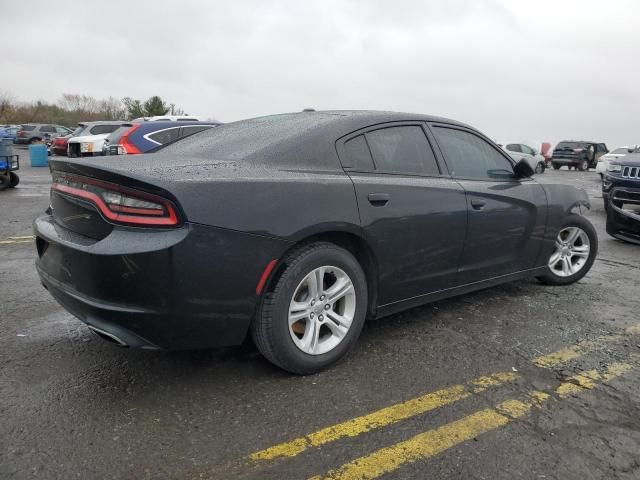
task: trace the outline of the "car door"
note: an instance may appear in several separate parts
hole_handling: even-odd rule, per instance
[[[422,122],[379,125],[357,132],[339,140],[337,146],[340,158],[354,185],[364,234],[377,260],[379,277],[378,304],[384,305],[455,286],[459,259],[463,249],[467,218],[465,195],[463,188],[448,176],[436,159],[428,133]]]
[[[444,124],[431,124],[430,127],[452,175],[465,190],[468,210],[468,228],[458,278],[459,284],[468,284],[533,268],[543,242],[547,211],[546,195],[541,185],[531,179],[517,179],[513,173],[513,161],[491,142],[473,130]]]

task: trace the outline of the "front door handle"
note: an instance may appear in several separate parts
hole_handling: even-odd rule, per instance
[[[483,210],[486,204],[487,203],[483,200],[473,199],[471,201],[471,205],[474,210]]]
[[[390,199],[390,195],[386,193],[372,193],[368,195],[368,201],[374,206],[384,206],[388,203]]]

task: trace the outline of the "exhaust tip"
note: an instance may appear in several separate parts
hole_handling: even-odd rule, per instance
[[[97,335],[102,338],[108,341],[116,344],[122,347],[128,347],[128,344],[115,335],[90,325],[88,325],[88,328]]]

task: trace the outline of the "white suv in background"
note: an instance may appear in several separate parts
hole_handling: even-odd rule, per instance
[[[538,153],[531,147],[525,144],[519,143],[508,143],[502,147],[516,162],[525,159],[530,165],[536,174],[544,173],[546,166],[544,156]]]
[[[67,145],[68,157],[75,157],[103,155],[103,147],[105,139],[113,132],[119,128],[124,121],[97,121],[95,122],[79,123],[78,126],[84,128],[76,133],[74,137],[70,138]]]
[[[622,157],[630,153],[639,152],[640,148],[637,144],[636,146],[624,146],[616,148],[615,149],[600,157],[596,166],[596,172],[600,174],[601,178],[603,178],[605,173],[606,173],[609,165],[609,161]]]

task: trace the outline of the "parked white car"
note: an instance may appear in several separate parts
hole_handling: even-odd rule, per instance
[[[636,146],[623,146],[615,149],[600,157],[596,166],[596,172],[600,174],[601,179],[607,171],[609,165],[609,161],[622,157],[628,154],[639,150],[640,147]]]
[[[105,139],[113,132],[121,126],[124,121],[97,121],[93,122],[79,123],[78,126],[83,128],[73,133],[77,136],[71,137],[67,144],[67,153],[69,157],[77,157],[103,155],[103,147]]]
[[[508,143],[502,147],[515,161],[519,161],[524,158],[531,166],[535,173],[544,173],[546,166],[544,157],[531,147],[522,143]]]

